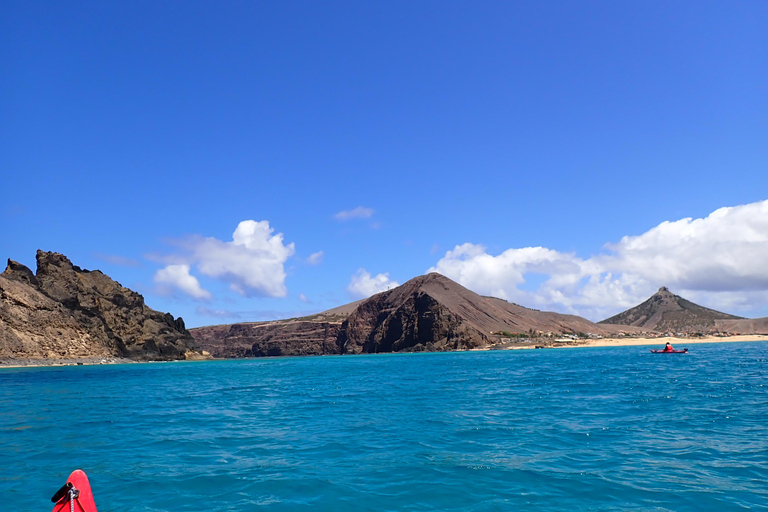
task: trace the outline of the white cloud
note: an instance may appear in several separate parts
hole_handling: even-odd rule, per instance
[[[231,289],[242,295],[260,295],[272,297],[283,297],[288,294],[284,283],[286,276],[283,263],[295,252],[294,244],[283,245],[283,233],[272,235],[274,229],[270,227],[268,221],[259,221],[247,220],[239,223],[233,235],[233,241],[225,242],[212,238],[198,239],[193,251],[193,257],[200,272],[208,276],[229,282]]]
[[[154,281],[158,286],[161,293],[168,293],[174,288],[179,290],[196,299],[211,299],[211,294],[201,287],[196,277],[190,275],[190,265],[181,264],[179,265],[169,265],[157,271],[154,276]]]
[[[748,294],[753,301],[768,295],[768,200],[756,203],[719,209],[705,218],[664,222],[641,235],[624,237],[617,244],[607,244],[601,254],[584,259],[575,255],[541,247],[513,248],[494,256],[487,253],[486,247],[467,243],[456,247],[444,255],[430,271],[437,271],[480,293],[498,296],[529,306],[572,312],[597,320],[643,301],[660,286],[668,286],[676,293],[700,300],[710,307],[748,307],[733,294]],[[525,281],[544,276],[544,281],[535,289],[527,289]]]
[[[307,298],[305,294],[301,293],[300,293],[298,297],[300,301],[306,303],[310,303],[309,299]]]
[[[184,251],[184,255],[166,255],[165,259],[176,264],[184,262],[188,268],[192,264],[201,274],[229,283],[231,290],[245,296],[285,297],[287,293],[284,264],[295,252],[294,243],[284,244],[282,233],[275,234],[268,221],[245,220],[239,223],[233,234],[233,240],[227,242],[211,237],[193,236],[177,243]]]
[[[369,218],[374,214],[374,210],[370,208],[360,206],[351,210],[341,211],[334,215],[335,220],[344,221],[354,219],[365,219]]]
[[[352,296],[356,298],[365,298],[399,285],[396,281],[390,280],[388,273],[381,273],[373,277],[364,268],[360,268],[352,277],[347,289]]]
[[[309,265],[317,265],[323,262],[324,252],[321,250],[310,255],[306,260]]]
[[[687,289],[714,291],[730,291],[747,289],[764,290],[768,288],[768,201],[719,209],[703,219],[688,218],[673,222],[664,222],[640,236],[623,238],[618,244],[607,247],[616,254],[617,260],[623,270],[649,278],[656,275],[659,280],[677,284]]]

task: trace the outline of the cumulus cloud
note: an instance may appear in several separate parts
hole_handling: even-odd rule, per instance
[[[182,264],[180,265],[169,265],[164,268],[157,271],[154,276],[154,280],[158,287],[160,293],[172,293],[173,289],[179,290],[196,299],[206,300],[211,298],[211,294],[206,290],[202,288],[197,278],[190,274],[190,266]]]
[[[317,265],[323,262],[324,253],[322,250],[317,252],[310,255],[307,259],[307,263],[310,265]]]
[[[598,320],[643,301],[660,286],[667,286],[677,293],[700,299],[711,307],[737,306],[739,302],[734,294],[755,300],[768,295],[768,200],[756,203],[718,209],[705,218],[667,221],[638,236],[626,236],[617,243],[605,245],[601,253],[585,259],[572,254],[541,247],[513,248],[496,255],[489,254],[484,246],[466,243],[447,252],[430,271],[437,271],[480,293],[492,295],[535,307],[571,312]],[[530,281],[540,281],[538,287],[530,289]]]
[[[371,276],[371,274],[363,268],[360,268],[352,277],[347,289],[352,296],[356,298],[365,298],[399,285],[396,281],[391,280],[388,273],[381,273],[375,276]]]
[[[268,221],[245,220],[239,223],[233,234],[233,240],[227,242],[211,237],[192,236],[177,243],[184,253],[171,255],[165,258],[173,264],[162,270],[174,267],[186,267],[188,276],[190,265],[194,265],[200,273],[209,277],[227,282],[232,290],[244,296],[286,297],[287,293],[284,264],[295,252],[294,243],[284,244],[283,233],[275,234]]]
[[[354,219],[365,219],[369,218],[374,214],[374,210],[370,208],[360,206],[351,210],[341,211],[334,215],[335,220],[344,221]]]

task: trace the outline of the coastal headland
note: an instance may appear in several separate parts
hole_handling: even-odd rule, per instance
[[[91,271],[79,268],[62,254],[38,250],[36,256],[37,269],[35,273],[24,265],[9,259],[6,270],[0,275],[0,360],[10,364],[16,361],[49,361],[66,360],[79,361],[124,359],[139,361],[164,360],[179,360],[203,356],[181,318],[149,308],[141,295],[121,285],[98,270]]]
[[[113,362],[159,361],[289,356],[366,354],[410,352],[647,345],[711,343],[768,340],[768,318],[746,319],[699,306],[662,288],[642,304],[597,323],[578,316],[535,310],[494,297],[482,296],[436,272],[419,276],[397,287],[362,300],[310,316],[269,322],[248,322],[186,329],[182,319],[147,308],[141,295],[126,288],[99,271],[82,270],[60,254],[37,251],[37,273],[11,260],[0,278],[0,365],[107,364]]]

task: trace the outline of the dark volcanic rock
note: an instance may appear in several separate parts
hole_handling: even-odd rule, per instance
[[[641,304],[598,323],[636,326],[663,332],[688,333],[700,332],[704,333],[717,330],[717,320],[739,320],[743,318],[700,306],[670,292],[666,287],[662,287],[646,301]]]
[[[344,353],[368,353],[427,350],[432,351],[470,349],[484,346],[490,343],[490,339],[484,334],[466,324],[460,316],[453,313],[448,306],[440,302],[424,288],[425,284],[446,279],[438,274],[432,274],[412,280],[393,290],[378,294],[363,302],[343,323],[339,337],[339,343],[344,349]]]
[[[7,269],[0,276],[0,358],[68,358],[91,357],[125,357],[138,360],[169,360],[184,359],[187,353],[197,348],[193,338],[184,327],[183,320],[147,307],[142,296],[124,287],[99,271],[84,270],[74,265],[62,254],[37,251],[37,274],[26,267],[9,259]]]
[[[198,343],[214,357],[226,358],[305,355],[330,355],[341,354],[341,348],[338,343],[339,323],[303,321],[283,321],[281,322],[247,323],[204,327],[192,329],[192,333]]]

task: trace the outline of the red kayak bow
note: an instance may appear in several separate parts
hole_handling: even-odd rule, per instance
[[[50,500],[55,503],[53,508],[53,512],[97,512],[91,488],[86,474],[81,470],[75,470],[68,478],[66,484],[59,489]]]

